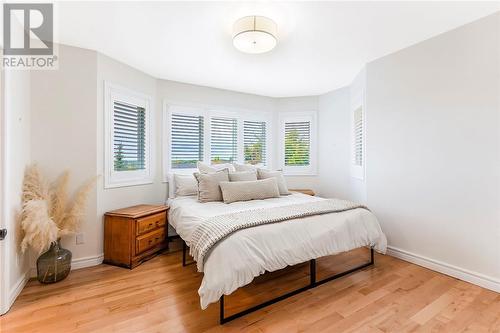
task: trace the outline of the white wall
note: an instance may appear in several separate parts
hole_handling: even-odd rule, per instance
[[[353,196],[350,184],[351,180],[349,167],[351,154],[350,145],[350,89],[345,87],[323,95],[319,97],[318,130],[319,134],[318,139],[319,162],[318,175],[315,180],[317,184],[317,191],[320,196],[352,199]]]
[[[174,103],[186,103],[196,105],[221,106],[229,108],[238,109],[254,110],[268,112],[274,111],[274,99],[269,97],[255,95],[208,87],[200,86],[165,80],[157,80],[158,99]]]
[[[52,181],[66,169],[70,171],[70,194],[89,179],[102,172],[97,170],[97,156],[96,152],[97,140],[97,118],[96,105],[97,97],[96,82],[97,56],[95,52],[73,47],[61,45],[59,49],[59,69],[48,71],[33,71],[31,83],[31,101],[32,115],[31,138],[32,158],[40,167],[42,172]],[[61,244],[72,251],[74,260],[95,256],[102,247],[102,223],[96,218],[97,198],[97,191],[95,187],[90,193],[82,229],[86,236],[84,245],[76,245],[74,237],[64,237]]]
[[[430,258],[430,263],[436,262],[460,277],[461,271],[470,280],[500,290],[500,114],[499,105],[500,85],[499,48],[500,15],[498,13],[370,63],[367,67],[367,110],[368,114],[367,169],[367,204],[378,217],[391,247],[410,253],[408,258]]]
[[[24,286],[29,276],[29,253],[22,254],[20,250],[20,243],[22,239],[22,235],[19,221],[21,208],[21,202],[22,186],[25,167],[31,162],[30,131],[30,82],[31,78],[30,71],[22,71],[4,70],[3,98],[4,116],[1,133],[3,131],[2,146],[4,164],[2,172],[2,194],[3,222],[8,231],[4,256],[8,263],[5,274],[1,279],[0,283],[6,283],[7,304],[2,304],[0,313],[6,312]]]

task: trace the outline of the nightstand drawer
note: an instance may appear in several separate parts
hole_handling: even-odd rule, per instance
[[[140,235],[145,234],[157,228],[165,226],[166,220],[166,212],[151,215],[143,218],[137,219],[136,228],[136,235]]]
[[[161,243],[164,242],[165,238],[165,230],[166,229],[162,228],[147,234],[137,237],[136,242],[136,254],[139,254],[151,248],[152,248]]]

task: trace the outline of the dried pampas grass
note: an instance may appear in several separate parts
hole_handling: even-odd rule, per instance
[[[97,179],[97,177],[90,180],[79,189],[74,198],[73,203],[70,208],[58,224],[57,222],[61,235],[72,234],[77,232],[80,226],[81,221],[84,214],[85,207],[88,196],[89,193],[94,186]]]
[[[69,181],[69,171],[65,171],[61,174],[53,185],[50,191],[50,215],[56,224],[60,227],[63,221],[66,216],[67,194],[67,190]]]
[[[23,205],[31,200],[47,200],[49,197],[49,189],[48,182],[42,177],[38,167],[36,164],[34,164],[26,168],[24,178],[23,184],[22,199]]]
[[[22,213],[23,218],[21,222],[21,226],[25,234],[21,244],[21,248],[23,252],[27,249],[28,245],[32,247],[37,254],[40,254],[48,249],[51,243],[57,240],[59,230],[57,226],[48,214],[47,200],[30,200],[24,205]]]
[[[22,201],[23,208],[21,218],[21,226],[25,235],[22,242],[21,248],[24,252],[29,245],[39,253],[47,249],[52,242],[65,235],[76,233],[80,226],[81,221],[84,215],[87,198],[97,179],[96,177],[87,182],[78,190],[73,199],[72,205],[68,203],[68,198],[67,191],[69,183],[69,172],[65,171],[56,181],[49,186],[47,181],[43,178],[36,164],[29,166],[26,170],[23,186]]]

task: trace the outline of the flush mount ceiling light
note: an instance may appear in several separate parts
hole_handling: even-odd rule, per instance
[[[242,52],[255,54],[268,52],[276,46],[277,42],[277,26],[275,22],[267,17],[259,16],[247,16],[236,21],[233,28],[233,44],[238,50]]]

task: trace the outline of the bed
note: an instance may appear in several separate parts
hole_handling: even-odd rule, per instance
[[[365,246],[372,248],[372,263],[373,261],[373,249],[384,254],[386,250],[386,239],[374,214],[365,208],[357,208],[335,213],[330,213],[299,218],[242,229],[230,234],[213,246],[204,261],[202,269],[204,276],[198,292],[202,309],[206,309],[208,305],[221,300],[221,322],[227,321],[223,315],[223,295],[229,295],[237,289],[248,284],[256,277],[266,272],[270,272],[308,261],[312,264],[314,259],[348,251]],[[199,225],[208,219],[224,215],[229,213],[276,207],[282,207],[300,204],[312,204],[325,199],[294,192],[290,195],[267,199],[238,202],[227,204],[220,202],[199,203],[195,196],[181,196],[169,200],[169,222],[188,247],[190,247],[193,234]]]

